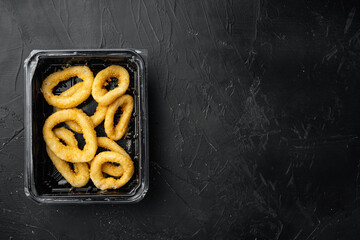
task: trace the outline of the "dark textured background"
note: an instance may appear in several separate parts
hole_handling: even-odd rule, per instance
[[[360,231],[359,185],[360,129],[360,10],[358,1],[333,0],[323,1],[297,0],[184,1],[143,1],[21,1],[0,0],[0,239],[259,239],[359,239]],[[133,205],[39,206],[25,197],[23,189],[24,131],[23,110],[23,62],[32,49],[98,48],[128,48],[145,48],[149,50],[150,170],[150,190],[143,201]]]

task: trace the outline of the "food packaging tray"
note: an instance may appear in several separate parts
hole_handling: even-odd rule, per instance
[[[38,203],[52,203],[56,204],[63,203],[83,204],[92,203],[132,203],[140,201],[145,195],[148,189],[149,176],[148,163],[148,118],[146,69],[147,65],[147,50],[123,49],[91,49],[89,50],[33,50],[24,62],[25,76],[25,101],[24,105],[25,125],[25,167],[24,174],[25,194],[30,198]],[[43,137],[42,128],[47,117],[55,112],[55,108],[46,102],[40,90],[43,80],[50,74],[65,67],[78,65],[86,65],[92,70],[95,76],[100,71],[111,65],[120,65],[128,70],[130,77],[130,84],[127,93],[134,97],[134,109],[126,136],[116,142],[129,153],[134,163],[135,171],[131,180],[121,188],[113,190],[101,190],[96,188],[90,180],[88,184],[81,188],[75,188],[70,185],[66,181],[56,169],[46,152],[46,145]],[[90,115],[94,113],[97,105],[92,96],[78,107]],[[54,90],[54,94],[59,94],[81,80],[77,78],[72,78],[67,81],[60,83]],[[102,123],[96,128],[97,136],[106,136]],[[107,88],[111,89],[115,87],[118,81],[113,78]],[[80,134],[76,134],[80,147],[85,143]]]

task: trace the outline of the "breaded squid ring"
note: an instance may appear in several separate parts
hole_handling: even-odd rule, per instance
[[[68,162],[65,161],[56,156],[50,149],[47,145],[46,150],[55,167],[62,175],[71,186],[76,187],[82,187],[86,185],[89,181],[90,177],[89,167],[87,163],[74,163],[74,170],[72,170]],[[62,128],[54,129],[54,134],[60,139],[64,141],[67,145],[72,146],[77,146],[78,143],[74,135],[71,131],[63,127]]]
[[[124,68],[120,66],[116,65],[112,65],[101,71],[96,75],[92,89],[92,96],[99,104],[104,105],[108,105],[112,103],[116,99],[123,95],[127,91],[129,84],[130,80],[129,79],[129,75],[128,71]],[[111,79],[111,77],[116,77],[118,80],[118,85],[114,90],[107,91],[104,87],[106,81]]]
[[[98,147],[104,148],[111,151],[120,153],[121,154],[130,159],[131,159],[127,152],[120,146],[114,141],[106,137],[98,137],[97,139],[98,143]],[[102,172],[103,172],[111,176],[118,177],[122,175],[124,171],[121,165],[120,166],[116,166],[113,164],[109,162],[102,164]]]
[[[50,105],[60,108],[71,108],[75,107],[87,99],[90,95],[92,90],[92,86],[94,79],[92,71],[86,66],[73,66],[65,69],[61,71],[55,72],[51,74],[43,81],[41,89],[45,99]],[[78,83],[73,86],[67,90],[63,94],[57,95],[53,95],[53,90],[60,82],[65,81],[76,76],[80,78],[84,81],[79,83]],[[77,91],[69,90],[75,87]]]
[[[129,95],[123,95],[110,105],[109,104],[108,109],[105,117],[104,128],[106,133],[109,138],[116,141],[122,138],[126,132],[129,124],[134,105],[133,100],[133,98]],[[123,113],[122,113],[119,121],[118,123],[114,128],[114,116],[116,112],[119,107],[121,107]]]
[[[91,116],[90,117],[94,125],[94,127],[97,127],[105,118],[106,113],[108,108],[107,106],[98,105],[94,114]],[[78,133],[82,133],[81,127],[75,122],[73,121],[66,121],[65,123],[74,131]],[[56,111],[60,111],[62,109],[56,108]]]
[[[51,115],[47,118],[43,127],[43,136],[46,143],[50,149],[52,151],[60,158],[66,161],[71,162],[87,162],[91,161],[94,157],[96,153],[97,149],[97,144],[96,133],[92,121],[82,110],[74,108],[76,109],[67,109],[56,112]],[[70,120],[74,121],[79,124],[83,131],[83,136],[86,142],[83,151],[76,146],[65,146],[54,133],[52,130],[57,124]]]
[[[131,178],[134,172],[134,164],[130,159],[119,153],[110,151],[105,151],[107,152],[102,152],[97,155],[91,163],[90,172],[90,177],[96,187],[102,190],[109,189],[116,189],[121,187],[127,183]],[[124,170],[123,174],[118,180],[112,177],[104,178],[102,171],[102,165],[107,162],[114,162],[120,164]]]

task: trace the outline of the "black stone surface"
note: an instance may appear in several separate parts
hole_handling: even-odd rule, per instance
[[[218,1],[173,1],[20,1],[0,0],[0,239],[293,239],[359,239],[360,231],[359,185],[360,127],[360,15],[359,1],[262,0]],[[150,189],[144,200],[134,205],[97,205],[69,206],[37,205],[25,197],[23,189],[24,142],[23,99],[23,61],[33,49],[103,48],[144,48],[149,49]]]

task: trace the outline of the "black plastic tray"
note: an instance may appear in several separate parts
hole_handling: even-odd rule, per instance
[[[25,61],[25,194],[32,199],[40,203],[127,203],[136,202],[142,199],[148,190],[148,138],[146,68],[146,59],[147,55],[146,50],[118,49],[116,50],[34,50]],[[46,147],[42,133],[42,128],[47,117],[56,110],[46,102],[40,90],[42,82],[48,75],[65,66],[87,65],[95,75],[100,71],[111,65],[120,65],[127,69],[130,75],[130,83],[128,92],[134,99],[134,109],[127,134],[127,136],[116,142],[128,152],[134,162],[135,170],[133,177],[126,185],[119,189],[102,191],[96,188],[91,181],[85,186],[81,188],[75,188],[69,185],[53,165],[46,152]],[[77,107],[92,115],[96,108],[97,104],[91,97]],[[59,94],[77,82],[76,77],[58,85],[54,93]],[[97,136],[106,136],[102,123],[96,128]],[[80,147],[85,143],[80,134],[76,134]],[[116,79],[106,87],[113,88],[116,84]]]

